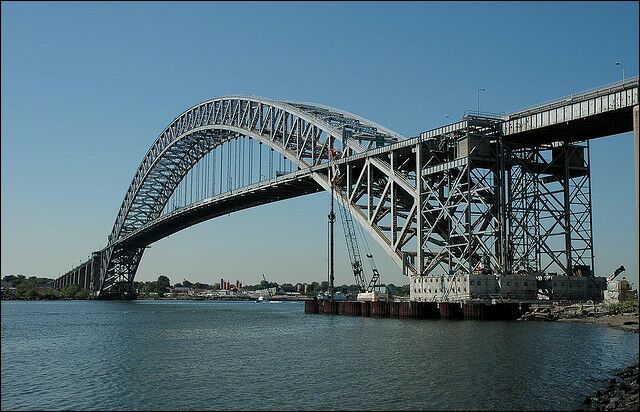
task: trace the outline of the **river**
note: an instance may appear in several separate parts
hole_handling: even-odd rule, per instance
[[[267,303],[203,301],[1,301],[1,410],[417,410],[576,410],[585,396],[593,394],[612,370],[638,361],[638,335],[602,326],[559,322],[464,321],[391,319],[305,314],[302,302]]]

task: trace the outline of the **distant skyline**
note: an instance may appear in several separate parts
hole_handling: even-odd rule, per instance
[[[350,111],[410,137],[475,111],[479,101],[481,112],[504,113],[621,80],[638,75],[638,2],[25,2],[1,2],[1,275],[16,274],[56,277],[86,259],[92,251],[103,248],[133,174],[150,145],[175,116],[199,102],[223,95],[254,95],[274,99],[315,102]],[[269,281],[286,283],[326,281],[328,193],[319,193],[226,215],[188,228],[156,243],[146,251],[135,280],[148,281],[167,274],[172,284],[186,280],[213,284],[222,278],[249,284],[260,283],[263,272]],[[596,275],[607,276],[622,264],[628,269],[623,275],[638,285],[633,138],[632,132],[591,141],[593,228]],[[336,228],[336,284],[354,284],[340,224]],[[370,239],[384,283],[405,284],[409,282],[387,255]]]

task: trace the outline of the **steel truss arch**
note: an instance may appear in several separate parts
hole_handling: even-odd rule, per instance
[[[187,172],[207,153],[223,143],[242,136],[258,140],[284,156],[300,169],[305,169],[329,164],[329,148],[336,150],[338,156],[362,152],[381,140],[387,145],[402,139],[400,135],[365,119],[323,106],[297,105],[255,97],[230,96],[206,101],[190,108],[177,117],[172,122],[159,136],[143,158],[126,193],[108,240],[108,245],[100,254],[101,261],[99,275],[95,274],[92,283],[92,289],[97,296],[104,292],[109,294],[115,291],[119,293],[130,288],[145,247],[120,248],[118,243],[132,233],[158,218],[170,196]],[[326,176],[313,172],[313,179],[325,189],[329,188]],[[344,128],[350,131],[350,137],[346,142],[343,138]]]

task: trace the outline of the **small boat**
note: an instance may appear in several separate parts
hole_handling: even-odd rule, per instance
[[[256,301],[256,303],[258,303],[269,302],[269,298],[265,298],[264,296],[260,296]]]

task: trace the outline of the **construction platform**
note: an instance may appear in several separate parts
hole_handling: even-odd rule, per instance
[[[381,301],[367,302],[345,301],[323,301],[314,300],[305,302],[305,313],[313,313],[369,317],[384,318],[441,319],[497,320],[516,320],[529,310],[531,304],[522,302],[501,302],[497,303],[475,302],[389,302]]]

